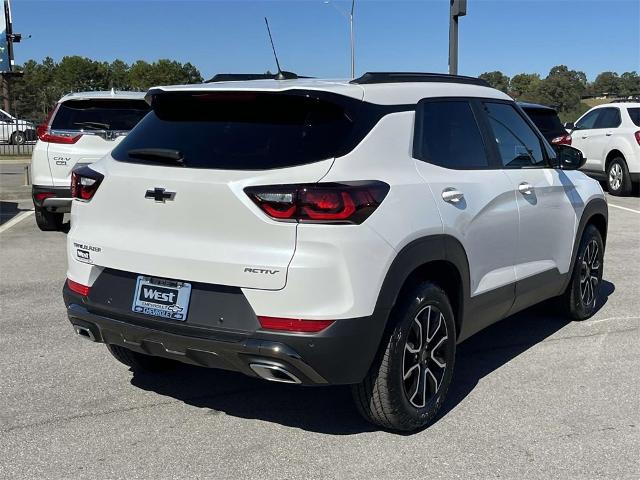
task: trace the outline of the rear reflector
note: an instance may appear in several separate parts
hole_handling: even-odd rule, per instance
[[[295,185],[278,185],[249,187],[245,189],[245,193],[272,219],[282,221],[309,223],[360,224],[374,212],[381,203],[389,191],[389,184],[377,181],[362,181],[358,182],[305,184]]]
[[[312,320],[294,319],[262,316],[258,316],[258,319],[262,328],[266,330],[273,330],[306,333],[317,333],[329,327],[334,321],[332,320]]]
[[[34,195],[36,201],[40,202],[47,198],[55,197],[56,195],[55,193],[51,192],[39,192]]]
[[[91,287],[80,284],[69,279],[67,279],[67,284],[70,290],[83,296],[88,296]]]

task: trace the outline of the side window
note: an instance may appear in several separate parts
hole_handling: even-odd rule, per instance
[[[505,168],[542,167],[547,166],[540,139],[516,109],[511,104],[485,102],[484,107],[491,127],[493,131],[502,163]]]
[[[600,113],[600,109],[592,111],[588,113],[579,120],[575,125],[575,129],[578,130],[591,129],[595,128],[595,124],[598,117]]]
[[[621,123],[621,118],[619,109],[610,107],[600,109],[601,113],[597,119],[594,128],[598,129],[611,128],[617,128]]]
[[[467,101],[425,101],[417,111],[419,116],[416,123],[416,140],[414,144],[414,154],[415,158],[443,167],[453,169],[472,169],[487,168],[489,164],[483,140],[471,106]]]

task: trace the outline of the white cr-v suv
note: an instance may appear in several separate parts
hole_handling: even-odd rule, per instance
[[[586,159],[583,169],[586,173],[600,180],[606,181],[610,193],[614,195],[627,195],[632,192],[634,184],[640,183],[640,102],[617,102],[595,106],[576,121],[575,126],[569,125],[571,130],[572,145],[581,150]]]
[[[63,293],[69,319],[79,335],[104,344],[117,359],[135,369],[162,369],[174,361],[237,371],[272,381],[309,385],[352,384],[356,403],[366,419],[389,429],[414,430],[427,424],[441,405],[451,381],[457,343],[490,324],[545,299],[559,296],[570,319],[585,319],[595,311],[602,274],[608,210],[599,184],[576,169],[584,162],[579,151],[568,146],[551,147],[512,99],[477,79],[449,75],[373,73],[349,82],[309,79],[267,80],[153,88],[147,98],[153,110],[109,155],[93,165],[73,170],[71,228],[68,237],[68,277]]]
[[[31,167],[32,177],[32,196],[34,204],[36,221],[40,229],[47,231],[61,229],[64,213],[69,213],[71,204],[70,177],[72,168],[77,164],[89,164],[99,159],[109,152],[149,111],[149,106],[144,100],[145,93],[137,92],[84,92],[68,94],[59,100],[43,124],[37,127],[38,140],[33,150]]]

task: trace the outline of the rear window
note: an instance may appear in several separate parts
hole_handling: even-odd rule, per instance
[[[149,111],[151,107],[143,100],[133,100],[98,99],[94,100],[71,100],[61,103],[51,124],[51,128],[55,130],[97,130],[130,131]]]
[[[629,115],[631,119],[635,125],[640,127],[640,108],[629,108],[628,111]]]
[[[296,91],[284,93],[250,92],[230,92],[161,93],[153,97],[153,110],[112,153],[115,160],[139,163],[168,163],[140,157],[130,152],[150,149],[180,153],[183,166],[192,168],[258,170],[296,166],[344,155],[363,137],[363,132],[356,125],[356,117],[363,102],[325,92]]]
[[[525,108],[524,110],[543,135],[548,136],[558,136],[566,134],[566,132],[556,112],[552,110],[540,109],[529,109]]]

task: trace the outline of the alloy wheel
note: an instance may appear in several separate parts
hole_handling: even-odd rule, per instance
[[[614,163],[611,167],[609,171],[609,185],[613,190],[617,190],[621,187],[623,179],[623,171],[621,165],[618,163]]]
[[[582,259],[580,275],[580,291],[582,302],[585,307],[591,307],[595,305],[597,298],[598,287],[600,280],[600,270],[601,266],[600,255],[600,250],[595,239],[591,239],[586,248]]]
[[[430,305],[420,310],[414,318],[405,343],[403,362],[403,381],[405,394],[410,403],[417,408],[423,408],[437,393],[443,381],[447,367],[446,354],[448,335],[446,323],[443,314],[437,307]]]

